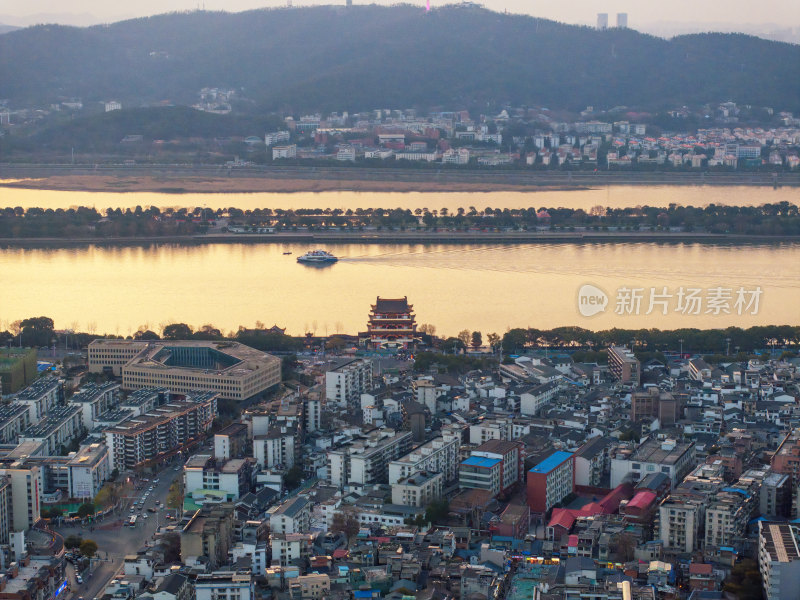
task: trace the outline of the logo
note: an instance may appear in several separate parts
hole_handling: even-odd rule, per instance
[[[602,289],[590,284],[586,284],[581,286],[578,292],[578,308],[581,315],[586,317],[590,317],[605,311],[609,301],[607,294]]]

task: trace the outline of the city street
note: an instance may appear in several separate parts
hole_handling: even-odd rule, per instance
[[[69,564],[67,573],[73,598],[82,597],[87,600],[98,597],[110,580],[122,569],[124,557],[129,554],[134,554],[148,542],[153,540],[157,527],[173,522],[167,519],[168,512],[174,516],[176,511],[172,509],[165,509],[165,504],[169,488],[173,480],[182,477],[182,462],[176,461],[155,475],[147,477],[148,481],[137,479],[135,484],[143,485],[142,489],[134,490],[133,495],[122,499],[119,509],[105,518],[90,525],[74,526],[61,526],[53,528],[65,538],[71,535],[79,535],[86,539],[92,539],[99,545],[96,557],[91,562],[91,567],[84,573],[82,585],[77,583],[74,568]],[[144,497],[152,485],[153,489],[144,500],[144,505],[131,512],[130,507]],[[137,515],[137,523],[133,528],[126,525],[132,515]],[[148,512],[149,507],[157,509],[154,513]]]

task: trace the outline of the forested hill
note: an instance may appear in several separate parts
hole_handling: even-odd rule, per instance
[[[326,6],[227,13],[198,12],[169,14],[87,28],[37,26],[0,35],[0,96],[18,105],[77,97],[86,101],[117,99],[130,103],[165,100],[180,103],[193,103],[202,87],[244,88],[244,94],[268,108],[355,110],[417,106],[477,107],[506,102],[569,108],[621,105],[654,108],[728,100],[800,112],[800,46],[733,34],[708,34],[677,37],[669,41],[628,30],[599,31],[525,16],[501,14],[478,8],[443,7],[426,14],[420,6]]]

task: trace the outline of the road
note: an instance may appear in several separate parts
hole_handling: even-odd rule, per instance
[[[84,575],[82,584],[77,583],[73,566],[68,565],[67,574],[73,598],[83,597],[87,600],[99,597],[105,587],[122,569],[125,555],[134,554],[148,542],[153,540],[158,527],[170,522],[166,517],[167,511],[174,515],[175,511],[164,507],[170,485],[175,478],[183,476],[180,468],[176,471],[177,466],[183,464],[176,461],[155,475],[147,478],[151,481],[136,480],[135,484],[145,486],[135,491],[135,495],[123,499],[118,510],[104,519],[90,526],[62,526],[53,528],[65,538],[71,535],[79,535],[86,539],[93,539],[98,545],[98,554]],[[130,512],[131,505],[143,497],[152,484],[153,489],[145,501],[143,507]],[[136,527],[129,527],[124,525],[133,514],[138,515]],[[147,508],[157,508],[155,513],[148,512]],[[158,483],[154,483],[154,479],[159,479]],[[160,505],[156,506],[158,500]]]

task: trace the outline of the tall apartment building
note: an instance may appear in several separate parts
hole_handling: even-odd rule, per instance
[[[608,28],[608,13],[597,13],[597,24],[596,28],[599,30],[604,30]]]
[[[211,568],[227,563],[229,550],[233,541],[235,521],[235,508],[233,503],[207,504],[196,511],[181,532],[181,563],[190,564],[199,557],[206,557]]]
[[[628,25],[628,13],[617,13],[616,24],[617,28],[627,29]]]
[[[32,422],[31,420],[29,407],[23,404],[13,403],[5,405],[0,405],[0,443],[7,444],[17,444],[20,434],[31,426]]]
[[[705,552],[709,553],[722,547],[732,547],[741,551],[746,528],[757,507],[758,495],[758,489],[745,489],[746,486],[725,487],[716,494],[713,500],[707,504],[705,511]]]
[[[598,436],[590,439],[583,444],[574,454],[575,483],[578,485],[600,487],[605,476],[610,469],[609,447],[612,439]]]
[[[639,361],[631,351],[625,347],[619,346],[612,346],[607,349],[608,359],[608,365],[609,369],[616,379],[623,384],[630,385],[637,387],[640,385],[641,371],[641,366]]]
[[[284,502],[271,513],[269,518],[270,532],[283,534],[302,533],[309,531],[311,524],[311,504],[307,497],[298,496],[289,499]]]
[[[196,600],[254,600],[254,583],[251,573],[243,573],[239,571],[217,571],[210,573],[198,574],[194,584]]]
[[[85,385],[72,396],[69,400],[70,405],[81,407],[82,414],[83,426],[87,431],[91,431],[95,426],[99,416],[116,407],[119,402],[120,384],[115,382],[110,382],[99,385],[92,383]]]
[[[532,512],[543,513],[574,491],[574,462],[572,453],[557,450],[530,470],[527,475],[527,501]]]
[[[63,381],[53,377],[45,377],[35,381],[12,398],[12,402],[24,405],[28,407],[30,416],[30,422],[35,425],[44,418],[49,411],[64,402],[64,390]]]
[[[698,533],[700,526],[704,519],[704,509],[706,498],[702,495],[680,494],[673,494],[664,499],[659,507],[658,518],[656,526],[657,538],[661,540],[665,550],[676,553],[689,554],[700,547]]]
[[[524,481],[524,447],[521,442],[505,440],[490,440],[475,448],[471,453],[471,457],[476,457],[500,460],[500,476],[498,493],[509,493],[513,487]]]
[[[329,402],[333,402],[340,406],[356,410],[360,409],[360,398],[362,394],[372,390],[372,382],[373,372],[372,361],[368,359],[355,359],[340,365],[326,373],[326,398]]]
[[[209,455],[194,455],[184,464],[184,490],[187,495],[196,495],[207,490],[211,490],[225,493],[227,501],[235,501],[251,491],[253,486],[253,459],[217,459]]]
[[[458,465],[460,442],[453,436],[444,437],[440,436],[419,446],[412,451],[389,463],[389,484],[393,484],[402,479],[424,471],[443,474],[445,484],[454,482],[458,475]]]
[[[37,359],[37,352],[35,348],[12,348],[0,348],[0,395],[6,395],[15,393],[34,382],[38,378]]]
[[[20,433],[19,442],[31,441],[45,445],[45,454],[52,455],[62,454],[64,449],[85,432],[82,415],[82,410],[79,406],[71,405],[57,407],[51,410],[43,420]]]
[[[788,476],[790,480],[789,484],[792,490],[797,489],[800,484],[800,428],[795,428],[786,435],[771,458],[771,468],[773,472]],[[798,494],[792,494],[791,516],[796,519],[800,514],[800,508],[798,505]]]
[[[444,478],[442,473],[431,473],[423,471],[401,479],[392,484],[392,503],[398,505],[405,506],[426,507],[433,502],[440,499],[442,495],[442,487]]]
[[[366,438],[355,442],[341,449],[328,451],[328,476],[332,485],[341,488],[350,485],[365,485],[375,483],[388,483],[388,466],[391,462],[408,453],[411,448],[413,436],[411,432],[396,432],[390,429],[382,429],[371,432]]]
[[[42,475],[40,467],[25,464],[21,462],[16,462],[0,468],[0,476],[6,476],[10,485],[10,510],[8,519],[12,531],[26,531],[40,520],[40,513],[42,486]]]
[[[254,436],[253,443],[253,454],[258,464],[262,469],[278,467],[289,470],[295,465],[295,457],[298,447],[298,441],[294,432],[281,428],[274,427],[265,434]]]
[[[631,399],[631,421],[635,423],[646,417],[658,418],[662,429],[670,427],[674,425],[678,417],[678,404],[674,396],[669,392],[660,390],[656,387],[650,387],[646,391],[633,393]]]
[[[106,443],[109,449],[112,469],[134,469],[148,462],[157,460],[175,450],[209,430],[217,413],[217,393],[201,393],[184,401],[172,402],[140,417],[133,418],[105,431]]]
[[[122,388],[133,390],[149,387],[165,387],[176,393],[190,393],[198,391],[211,391],[219,393],[220,397],[239,401],[248,399],[280,383],[281,377],[281,362],[278,358],[235,342],[197,341],[170,341],[148,342],[112,340],[94,340],[88,347],[89,372],[105,372],[122,377]]]
[[[766,600],[793,600],[797,598],[800,587],[800,546],[798,542],[800,531],[795,525],[788,523],[776,523],[761,521],[759,525],[759,538],[758,559]]]

